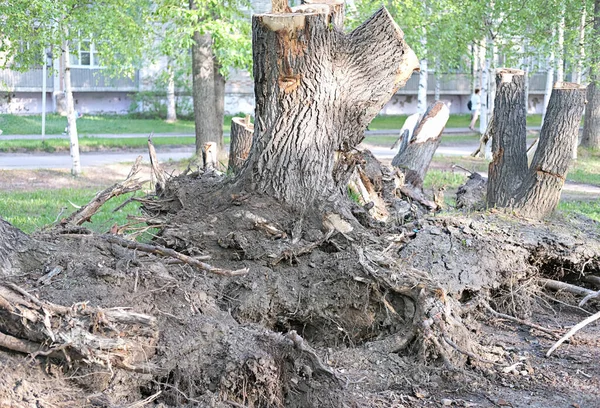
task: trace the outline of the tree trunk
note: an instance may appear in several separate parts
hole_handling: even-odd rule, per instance
[[[254,125],[250,121],[249,115],[245,118],[233,118],[231,123],[230,144],[229,161],[228,168],[231,173],[235,174],[239,173],[249,154],[251,149],[254,130]]]
[[[572,82],[576,83],[581,84],[582,80],[583,70],[583,64],[585,60],[585,39],[586,21],[587,13],[586,4],[585,0],[583,2],[579,30],[579,55],[573,80]]]
[[[564,2],[561,6],[561,15],[557,31],[557,44],[556,67],[556,82],[560,83],[564,81],[564,44],[565,22],[565,6]]]
[[[392,165],[398,168],[404,173],[405,177],[404,182],[414,189],[422,190],[424,178],[432,158],[441,141],[442,132],[449,118],[449,109],[443,102],[436,102],[430,106],[415,130],[409,143],[403,144],[401,148],[392,161]]]
[[[214,59],[212,51],[212,38],[210,33],[201,34],[197,30],[193,35],[194,44],[192,47],[192,65],[193,87],[192,93],[193,97],[196,143],[196,152],[198,157],[201,157],[204,145],[210,142],[217,142],[218,132],[218,127],[216,121],[216,117],[214,81]],[[197,9],[196,0],[190,0],[189,3],[191,11]]]
[[[585,120],[582,141],[581,145],[588,148],[600,148],[600,69],[598,66],[600,63],[600,58],[595,57],[592,63],[590,78],[590,84],[587,93],[587,103],[585,113]],[[594,22],[593,31],[596,38],[600,38],[600,0],[595,0],[594,7]]]
[[[417,97],[417,112],[420,114],[424,114],[427,110],[427,106],[428,74],[428,60],[425,58],[420,60],[420,69],[418,90]],[[427,46],[426,31],[424,28],[421,39],[421,44],[424,50]]]
[[[27,235],[4,220],[0,217],[0,277],[4,279],[10,276],[14,273],[19,270],[19,263],[18,256],[19,252],[23,252],[28,248],[30,239]]]
[[[527,173],[526,136],[525,71],[509,69],[501,69],[496,72],[496,84],[497,90],[490,134],[492,141],[493,160],[489,165],[489,172],[487,194],[487,207],[504,207],[509,206],[515,192],[522,182]]]
[[[175,85],[175,80],[173,66],[169,63],[167,66],[168,81],[167,84],[167,112],[166,123],[172,123],[177,120],[176,113]]]
[[[335,165],[335,157],[342,161],[363,138],[366,127],[382,108],[418,67],[418,58],[404,41],[404,35],[385,8],[381,8],[370,19],[350,33],[345,34],[330,22],[344,3],[340,1],[330,1],[325,5],[305,5],[294,8],[295,13],[253,15],[253,48],[256,107],[255,135],[252,150],[239,181],[242,185],[284,201],[296,208],[304,210],[313,203],[323,204],[332,203],[345,192],[347,186],[339,183],[348,180],[348,166]],[[345,168],[343,176],[335,170]],[[307,9],[317,10],[310,13],[302,13]]]
[[[487,51],[486,44],[486,40],[483,40],[480,47],[480,55],[481,77],[480,105],[480,126],[479,131],[481,135],[485,134],[488,125],[487,120],[487,114],[488,82],[489,82],[488,78],[489,74],[490,60],[486,57]]]
[[[515,197],[514,208],[522,215],[530,218],[541,219],[549,215],[557,206],[568,169],[572,161],[572,151],[577,139],[585,102],[585,87],[570,83],[562,83],[555,86],[550,99],[546,117],[540,134],[539,145],[534,156],[528,177],[524,180]]]
[[[65,59],[64,78],[66,102],[67,124],[67,131],[70,141],[70,153],[72,160],[72,167],[71,172],[73,176],[79,176],[81,173],[81,166],[78,141],[77,124],[76,126],[77,114],[74,107],[74,101],[71,82],[70,57],[69,46],[68,42],[65,42],[63,51]]]
[[[223,151],[224,147],[224,138],[223,134],[225,102],[225,87],[226,81],[224,76],[220,72],[220,67],[216,61],[214,63],[214,84],[215,104],[216,116],[217,138],[219,149],[219,151]]]
[[[547,60],[547,70],[546,68],[547,73],[544,100],[542,120],[542,124],[544,123],[549,102],[552,92],[554,81],[554,53],[553,50]]]
[[[434,96],[434,101],[436,102],[440,100],[441,86],[441,74],[439,71],[439,63],[440,62],[436,61],[435,68],[435,75]]]

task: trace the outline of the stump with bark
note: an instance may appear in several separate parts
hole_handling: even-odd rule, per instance
[[[418,66],[418,58],[404,40],[404,35],[387,10],[382,8],[363,24],[347,35],[335,24],[341,17],[343,1],[330,1],[319,4],[307,4],[293,8],[291,13],[253,15],[253,48],[256,108],[256,120],[253,147],[239,182],[242,187],[264,193],[290,204],[295,208],[304,209],[315,203],[330,204],[345,194],[347,179],[354,168],[344,168],[345,174],[335,174],[335,157],[343,157],[363,140],[366,127],[395,92],[404,85]]]
[[[254,125],[250,121],[249,115],[245,118],[241,118],[237,117],[232,119],[231,126],[229,159],[228,170],[235,175],[239,173],[249,154],[252,146],[252,141],[254,130]]]
[[[490,164],[486,203],[488,207],[511,208],[524,217],[540,219],[546,217],[556,208],[576,143],[585,102],[585,87],[569,83],[557,83],[554,87],[549,103],[545,121],[540,134],[539,143],[530,167],[527,166],[526,121],[524,82],[524,72],[519,70],[499,69],[496,78],[498,88],[492,125],[489,131],[493,141],[493,160]]]
[[[444,103],[437,101],[429,107],[421,120],[416,127],[410,140],[402,140],[400,149],[392,161],[392,165],[398,168],[404,173],[405,179],[405,183],[414,189],[422,190],[423,183],[426,173],[434,154],[440,143],[443,130],[449,118],[449,109]],[[406,139],[408,135],[400,135]]]

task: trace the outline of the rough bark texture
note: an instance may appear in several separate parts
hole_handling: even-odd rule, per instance
[[[520,184],[527,173],[526,138],[526,117],[525,84],[525,71],[508,69],[501,69],[496,72],[496,79],[497,89],[491,131],[493,159],[489,166],[489,178],[487,194],[487,203],[489,207],[499,206],[503,207],[508,206]]]
[[[585,102],[585,87],[570,83],[562,83],[555,86],[549,102],[546,117],[540,134],[539,145],[534,156],[529,175],[523,182],[516,195],[514,206],[518,213],[529,218],[542,219],[551,213],[557,206],[568,169],[572,161],[572,153],[574,144],[576,143]]]
[[[581,144],[583,147],[594,148],[600,148],[600,86],[598,85],[600,82],[600,77],[595,77],[595,81],[590,84],[587,91],[587,102],[585,110],[585,117],[582,141]]]
[[[68,42],[65,42],[64,47],[65,68],[64,75],[67,117],[67,131],[70,141],[70,153],[72,161],[72,167],[71,172],[73,176],[79,176],[81,173],[81,166],[78,141],[78,135],[76,122],[77,118],[77,114],[74,107],[74,101],[71,82],[70,55]]]
[[[249,154],[252,146],[252,141],[254,130],[254,125],[250,123],[249,118],[233,118],[231,124],[229,159],[228,170],[234,174],[238,174],[239,173]]]
[[[225,88],[226,82],[225,78],[221,74],[219,70],[220,68],[215,60],[214,71],[214,86],[216,118],[216,122],[217,132],[216,137],[220,151],[222,151],[224,146],[223,137],[224,111],[225,97]]]
[[[196,142],[196,151],[198,156],[201,156],[203,146],[210,141],[217,142],[218,130],[218,125],[216,122],[216,109],[214,103],[205,103],[208,101],[215,102],[214,77],[214,58],[212,52],[212,38],[210,33],[201,34],[197,30],[193,35],[194,44],[192,47],[192,68],[193,88],[192,92],[193,98]],[[190,10],[198,9],[195,0],[189,0]]]
[[[27,235],[4,220],[0,217],[0,277],[4,278],[12,275],[14,271],[18,270],[19,262],[18,257],[18,253],[27,249],[30,240]]]
[[[334,25],[340,29],[343,29],[344,23],[344,10],[345,4],[344,0],[302,0],[302,5],[305,6],[323,5],[324,4],[329,7],[329,12],[331,17],[331,21]],[[301,8],[296,7],[291,9],[294,11],[298,11],[302,10],[302,6]],[[306,10],[309,8],[303,8]]]
[[[401,147],[397,154],[392,161],[392,165],[402,170],[405,176],[405,183],[417,189],[422,189],[424,178],[433,156],[441,141],[442,132],[449,118],[449,109],[444,103],[437,101],[428,108],[408,143],[402,142]]]
[[[305,6],[302,13],[254,15],[253,20],[253,45],[256,110],[255,133],[253,147],[241,180],[249,178],[254,189],[291,204],[298,208],[305,208],[316,200],[324,202],[336,197],[346,186],[336,185],[334,171],[334,156],[345,157],[364,137],[364,129],[396,91],[404,85],[418,65],[417,57],[404,41],[404,34],[383,7],[362,25],[349,34],[344,34],[331,23],[335,8],[325,5]]]

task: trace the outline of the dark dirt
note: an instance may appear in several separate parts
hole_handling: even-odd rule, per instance
[[[598,303],[590,302],[585,311],[572,307],[579,300],[541,290],[535,281],[537,275],[577,282],[578,274],[600,274],[600,226],[587,219],[561,219],[535,223],[489,212],[444,213],[415,220],[402,218],[386,225],[375,223],[368,229],[351,222],[352,231],[313,210],[301,215],[268,198],[255,195],[231,195],[218,177],[171,179],[169,200],[156,201],[147,206],[149,223],[169,221],[155,242],[192,256],[211,255],[211,265],[231,269],[250,268],[247,276],[227,278],[199,271],[186,264],[168,264],[166,258],[127,249],[87,233],[66,234],[55,231],[33,235],[38,252],[27,252],[20,273],[4,277],[44,300],[67,306],[81,301],[104,308],[125,307],[157,317],[160,336],[155,350],[146,357],[159,368],[148,375],[73,361],[71,365],[39,356],[35,361],[1,348],[0,407],[102,406],[125,407],[161,392],[148,406],[249,407],[394,407],[456,406],[471,407],[599,407],[600,402],[599,325],[590,325],[548,359],[543,355],[555,340],[542,332],[491,316],[475,303],[486,298],[495,309],[563,331],[597,310]],[[447,335],[471,356],[447,346],[437,348],[433,339],[442,335],[434,322],[430,332],[420,326],[430,320],[421,300],[437,297],[445,311]],[[56,265],[65,270],[43,287],[36,281]],[[292,330],[304,338],[301,346],[293,342]],[[269,233],[264,223],[285,234]],[[507,373],[503,368],[519,363]]]

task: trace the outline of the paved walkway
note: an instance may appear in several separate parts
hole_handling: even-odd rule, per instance
[[[147,138],[149,134],[143,133],[133,134],[80,134],[79,137],[102,138]],[[366,136],[398,135],[401,129],[384,129],[382,130],[368,130],[365,132]],[[0,137],[0,141],[5,140],[25,139],[32,140],[40,140],[42,139],[41,135],[10,135],[2,134]],[[457,128],[445,128],[443,134],[477,134],[464,127]],[[167,137],[193,137],[196,135],[192,133],[157,133],[152,137],[156,138]],[[45,135],[45,139],[67,139],[68,135]],[[531,131],[539,131],[541,127],[528,127],[527,129]],[[224,132],[224,136],[229,136],[229,132]]]

